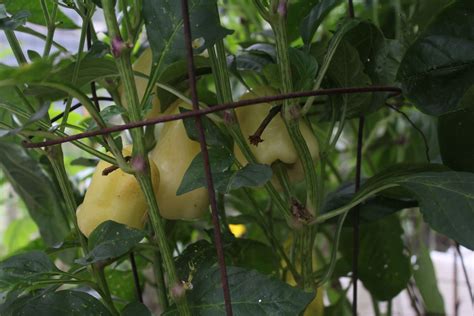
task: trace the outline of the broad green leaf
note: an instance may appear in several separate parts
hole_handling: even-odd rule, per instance
[[[30,15],[29,12],[25,11],[19,11],[12,15],[13,16],[8,16],[6,10],[5,6],[4,4],[0,4],[0,29],[5,30],[13,30],[20,26],[25,24],[27,19]]]
[[[113,59],[107,56],[97,58],[92,55],[88,55],[81,59],[78,75],[75,86],[79,88],[85,87],[90,82],[108,78],[114,78],[118,76],[118,71],[114,62]],[[63,67],[56,67],[49,69],[45,69],[42,74],[38,74],[40,81],[46,81],[72,84],[74,69],[76,62],[75,62]],[[67,95],[62,91],[50,88],[38,87],[31,87],[26,90],[27,95],[35,96],[50,100],[56,100],[64,98]]]
[[[341,88],[345,87],[366,86],[370,86],[372,83],[370,78],[364,71],[364,65],[361,60],[358,51],[348,42],[343,40],[339,45],[334,55],[327,72],[327,76],[336,86]],[[372,98],[371,94],[354,94],[345,96],[347,104],[347,108],[346,117],[352,117],[356,116],[362,112],[366,112]],[[343,105],[336,101],[342,101],[342,98],[334,98],[333,101],[337,102],[336,111],[340,112]]]
[[[472,53],[474,46],[474,2],[470,0],[460,0],[454,2],[439,14],[423,33],[408,50],[405,55],[399,71],[398,76],[402,83],[407,97],[422,111],[431,115],[440,115],[458,108],[463,97],[467,91],[474,83],[474,57]]]
[[[300,30],[303,41],[306,45],[310,44],[319,26],[325,18],[330,12],[333,9],[343,1],[341,0],[321,0],[313,7],[308,15],[302,21],[300,26]],[[302,18],[300,14],[299,19]]]
[[[260,187],[270,180],[272,176],[272,171],[271,167],[266,165],[260,164],[248,164],[242,168],[236,171],[229,180],[227,187],[227,191],[232,191],[244,187]]]
[[[235,267],[227,267],[228,277],[232,300],[233,315],[286,315],[290,316],[298,315],[314,297],[314,293],[309,293],[292,287],[278,279],[263,275],[255,271],[251,271]],[[203,315],[209,316],[214,315],[222,315],[224,308],[224,301],[222,292],[219,268],[214,267],[207,269],[198,271],[192,282],[193,284],[193,290],[188,292],[187,298],[191,309],[191,313],[196,316]],[[163,315],[177,315],[177,310],[171,310]]]
[[[41,7],[40,1],[22,0],[3,0],[8,13],[13,14],[24,11],[27,11],[31,14],[28,18],[28,22],[36,24],[45,26],[47,25]],[[58,23],[58,28],[70,29],[74,29],[78,28],[74,22],[63,13],[59,9],[57,13],[56,23]],[[54,0],[45,0],[46,5],[50,13],[51,13],[53,6]]]
[[[145,232],[141,230],[135,229],[113,221],[106,221],[98,226],[89,236],[88,245],[90,252],[84,257],[76,260],[77,263],[85,265],[101,261],[107,261],[121,256],[127,253],[145,237]]]
[[[187,61],[181,60],[166,66],[158,79],[158,83],[166,84],[179,89],[180,91],[184,91],[189,88],[187,80],[188,76]],[[160,101],[161,112],[166,111],[171,104],[177,99],[177,97],[164,89],[158,88],[157,91],[157,96]],[[194,56],[194,62],[196,74],[198,76],[209,74],[211,71],[209,59],[202,56]],[[199,93],[199,100],[203,102],[203,95]]]
[[[181,4],[179,1],[157,0],[144,0],[142,12],[145,20],[145,25],[149,41],[153,52],[153,56],[158,72],[161,73],[167,65],[185,58],[186,54],[184,43],[183,22],[181,11]],[[201,52],[205,49],[213,46],[216,42],[232,32],[222,27],[220,23],[215,0],[190,0],[189,5],[191,32],[194,40],[193,44],[197,52]]]
[[[359,206],[359,219],[361,223],[372,222],[383,218],[403,209],[419,206],[417,202],[411,199],[391,197],[392,196],[385,196],[383,194],[367,199],[364,203]],[[330,193],[324,202],[321,212],[321,214],[327,213],[329,211],[343,206],[350,202],[353,198],[355,194],[355,189],[354,184],[344,184],[335,191]],[[352,217],[348,216],[346,220],[346,225],[352,225]]]
[[[0,289],[5,290],[19,283],[31,282],[38,278],[44,277],[44,273],[51,272],[57,270],[51,259],[43,251],[31,251],[10,257],[0,263]]]
[[[269,64],[273,64],[273,60],[268,55],[264,55],[260,53],[250,52],[245,51],[238,54],[235,58],[234,62],[237,70],[251,70],[256,72],[260,72]]]
[[[290,42],[294,41],[300,37],[300,26],[302,17],[306,15],[320,0],[294,0],[288,1],[287,18],[287,35]]]
[[[446,114],[439,117],[438,124],[438,138],[441,155],[444,164],[448,166],[452,169],[458,171],[474,172],[474,137],[471,136],[474,135],[474,107],[469,109],[465,109],[455,112]]]
[[[56,187],[38,162],[31,157],[28,152],[19,145],[8,143],[0,142],[0,167],[4,174],[15,190],[26,204],[29,214],[38,226],[41,235],[48,245],[53,245],[64,240],[69,231],[69,225],[61,202],[62,198],[55,190]]]
[[[430,255],[429,251],[423,243],[420,243],[420,248],[415,265],[412,267],[413,271],[413,275],[418,289],[422,297],[427,313],[435,315],[444,315],[445,313],[444,301],[438,287],[438,281]]]
[[[29,217],[24,217],[15,220],[9,223],[7,228],[3,235],[3,240],[2,244],[6,249],[6,253],[10,254],[28,245],[34,235],[38,233],[38,228],[33,220]]]
[[[348,209],[375,194],[389,188],[398,187],[408,190],[418,202],[425,221],[435,230],[453,239],[469,249],[474,249],[474,231],[470,225],[474,220],[474,173],[446,171],[444,166],[433,164],[426,165],[401,165],[395,166],[367,181],[349,204],[342,209]]]
[[[255,240],[235,237],[226,235],[224,239],[224,247],[226,260],[226,264],[243,268],[256,270],[261,273],[266,274],[271,274],[278,270],[279,264],[279,260],[272,248],[267,245]],[[209,268],[217,264],[217,258],[215,246],[207,241],[203,240],[199,240],[186,248],[176,259],[176,264],[178,275],[181,279],[187,279],[191,272],[190,267],[194,267],[194,270],[199,271]]]
[[[392,215],[381,220],[374,222],[362,225],[360,231],[359,273],[359,278],[374,298],[380,301],[386,301],[391,299],[400,293],[406,286],[411,276],[410,263],[409,257],[405,254],[403,241],[401,239],[403,232],[398,216]],[[352,258],[352,232],[350,232],[348,240],[343,248],[345,258]]]
[[[133,302],[129,304],[121,311],[120,315],[123,316],[152,316],[152,314],[148,308],[147,307],[147,306],[142,303],[138,302]]]
[[[207,145],[212,146],[222,146],[231,149],[232,147],[232,139],[221,130],[215,123],[205,116],[201,116],[201,120],[203,128],[205,133],[206,141]],[[187,118],[183,120],[186,131],[188,137],[193,140],[199,142],[199,133],[196,124],[195,117]],[[183,108],[180,108],[180,113],[188,112],[190,111]]]
[[[111,314],[107,308],[96,298],[84,292],[72,290],[61,290],[63,291],[49,292],[35,296],[31,296],[21,297],[11,304],[9,309],[5,315],[25,315],[48,316],[62,316],[66,315],[75,316],[110,316]]]
[[[225,189],[230,175],[229,168],[234,164],[234,158],[232,153],[224,147],[210,147],[208,151],[211,170],[212,175],[216,189]],[[193,160],[187,170],[176,193],[178,195],[180,195],[201,187],[207,187],[202,154],[200,151]]]
[[[312,89],[313,82],[318,70],[318,63],[315,57],[312,56],[303,51],[293,48],[289,48],[289,54],[291,63],[292,75],[294,82],[294,89],[297,91],[303,91]]]

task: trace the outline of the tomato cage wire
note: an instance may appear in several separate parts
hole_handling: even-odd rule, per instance
[[[400,88],[392,86],[377,86],[322,89],[311,91],[296,92],[256,98],[221,104],[207,108],[200,109],[196,85],[196,74],[194,64],[188,0],[181,0],[184,36],[188,69],[189,85],[193,110],[182,113],[162,116],[156,118],[129,123],[76,134],[56,139],[38,142],[23,141],[23,147],[28,148],[46,147],[79,140],[85,138],[154,125],[161,123],[194,117],[199,136],[199,141],[203,158],[205,175],[210,201],[216,248],[226,311],[226,315],[232,315],[231,297],[228,282],[217,204],[211,171],[205,133],[202,124],[202,116],[212,113],[247,106],[283,100],[315,96],[324,96],[350,94],[382,92],[389,93],[388,97],[398,96],[403,92]],[[357,315],[357,288],[358,270],[357,265],[359,249],[359,214],[357,206],[353,212],[354,219],[353,223],[354,233],[352,276],[353,283],[353,315]],[[359,189],[361,180],[362,153],[364,120],[363,114],[359,119],[355,183],[356,193]],[[354,18],[354,9],[352,0],[348,0],[348,10],[350,18]]]

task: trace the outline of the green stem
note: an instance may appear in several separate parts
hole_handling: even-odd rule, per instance
[[[257,216],[256,220],[258,224],[262,229],[267,239],[276,251],[285,262],[287,267],[292,274],[295,281],[298,281],[300,279],[300,275],[297,271],[292,262],[287,256],[285,251],[281,245],[279,241],[274,234],[272,229],[266,219],[264,213],[255,200],[249,192],[248,189],[244,189],[245,194],[251,203],[254,209],[258,211],[256,212]],[[271,218],[270,221],[271,224]]]
[[[117,161],[112,157],[93,148],[80,141],[76,140],[71,142],[73,145],[102,160],[109,162],[110,164],[117,165]],[[31,117],[32,113],[28,113],[18,107],[14,107],[0,102],[0,108],[3,108],[13,113],[19,117],[23,118],[27,120]],[[52,127],[42,121],[38,121],[34,123],[39,125],[39,127],[45,130],[48,130]],[[67,134],[56,129],[55,128],[54,134],[60,137],[67,137]]]
[[[77,220],[76,213],[77,205],[74,197],[73,190],[65,169],[62,150],[60,146],[52,146],[47,149],[47,155],[59,184],[68,210],[76,233],[79,239],[80,244],[85,256],[88,252],[88,245],[85,237],[81,232]],[[113,314],[118,315],[118,313],[114,306],[107,283],[103,274],[103,270],[102,272],[93,265],[91,265],[92,273],[96,280],[103,294],[103,298],[109,309]]]
[[[70,96],[75,98],[84,105],[92,117],[100,128],[105,128],[107,127],[100,114],[97,109],[87,96],[80,90],[70,85],[59,83],[45,82],[35,84],[31,84],[31,86],[41,86],[53,88],[66,92]],[[124,172],[131,173],[131,169],[128,164],[125,160],[121,151],[117,146],[117,145],[110,134],[106,134],[104,137],[112,152],[116,159],[116,162],[118,165]],[[142,131],[139,129],[135,129],[131,131]]]
[[[158,300],[163,310],[167,310],[169,307],[169,303],[168,301],[166,288],[162,266],[162,261],[160,253],[156,250],[153,250],[153,263],[154,261],[153,267],[157,288],[157,292]]]
[[[22,50],[19,42],[16,36],[12,30],[4,30],[4,32],[11,48],[17,61],[20,65],[26,64],[27,62],[26,58]]]
[[[211,64],[213,68],[212,70],[215,80],[217,88],[220,92],[222,94],[223,102],[233,102],[230,85],[229,74],[227,67],[225,51],[224,45],[222,40],[216,42],[216,50],[210,50],[210,58],[215,60]],[[248,162],[253,163],[257,162],[241,130],[236,117],[235,110],[227,112],[230,118],[226,125],[227,129],[235,142],[242,152]],[[292,215],[287,204],[280,196],[278,192],[270,182],[267,182],[264,186],[265,189],[278,209],[282,212],[288,222],[291,222]]]
[[[302,162],[306,183],[306,195],[307,200],[306,207],[313,215],[317,216],[318,211],[317,192],[318,181],[314,162],[308,147],[302,134],[299,127],[300,117],[300,110],[299,105],[292,100],[286,99],[283,104],[283,117],[288,131],[297,153]],[[289,93],[293,91],[293,84],[292,80],[291,67],[288,50],[289,45],[287,36],[286,23],[286,16],[276,13],[271,16],[270,24],[275,34],[276,45],[277,49],[277,61],[282,79],[283,93]]]
[[[163,222],[159,212],[159,208],[155,196],[149,169],[147,167],[148,173],[138,172],[135,175],[146,198],[149,208],[149,215],[156,240],[160,249],[165,269],[167,273],[169,285],[172,287],[181,285],[178,278],[171,251],[168,244]],[[125,48],[118,52],[115,59],[124,87],[126,100],[129,105],[128,112],[131,121],[139,121],[141,118],[140,104],[136,88],[134,75],[130,58],[130,50]],[[107,26],[108,31],[111,39],[117,41],[121,40],[120,30],[117,21],[114,4],[112,0],[102,0],[103,11]],[[133,155],[144,158],[148,167],[149,165],[143,137],[143,129],[133,129],[130,131],[133,141]],[[175,299],[178,311],[182,315],[191,315],[185,294],[181,298]]]
[[[47,34],[43,53],[43,57],[45,57],[49,55],[52,47],[54,34],[56,29],[56,18],[58,10],[58,4],[57,2],[53,2],[53,6],[51,16],[49,13],[48,9],[47,9],[45,0],[41,0],[41,5],[43,12],[47,25]]]
[[[376,194],[377,193],[390,188],[395,187],[398,185],[396,184],[388,184],[384,186],[382,186],[366,194],[361,195],[360,197],[350,203],[346,205],[321,215],[309,224],[322,223],[332,218],[342,214],[348,211],[364,201],[368,198]]]
[[[73,70],[72,81],[72,85],[76,84],[80,68],[81,60],[81,55],[84,49],[85,41],[87,33],[88,26],[93,12],[91,9],[83,19],[80,38],[79,41],[79,46],[77,54],[77,59]],[[69,96],[66,104],[64,112],[62,121],[60,127],[61,130],[64,131],[68,118],[72,104],[73,98]]]

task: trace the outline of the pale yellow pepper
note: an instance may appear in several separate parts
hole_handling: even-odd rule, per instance
[[[199,188],[181,195],[175,195],[178,189],[185,173],[194,158],[200,151],[200,144],[188,138],[182,119],[165,123],[159,135],[156,146],[150,153],[150,158],[156,165],[160,174],[160,183],[158,191],[156,195],[161,215],[167,219],[180,219],[187,220],[196,219],[202,217],[208,209],[209,201],[208,193],[206,188]],[[175,114],[179,113],[179,107],[186,107],[182,100],[178,100],[167,110],[165,114]]]
[[[103,170],[111,166],[108,162],[100,161],[96,168],[91,180],[91,182],[86,192],[83,203],[78,207],[76,215],[79,227],[82,233],[88,237],[95,228],[105,221],[110,220],[136,228],[143,228],[147,215],[147,202],[138,182],[133,175],[126,173],[119,169],[115,170],[106,176],[102,175]],[[150,162],[151,172],[153,181],[153,185],[156,195],[159,185],[160,179],[158,170],[154,163]],[[130,146],[123,149],[124,155],[131,155],[131,148]]]
[[[151,71],[152,63],[152,52],[151,48],[146,48],[143,52],[134,63],[132,67],[134,71],[142,73],[149,76]],[[148,79],[135,75],[135,81],[137,92],[140,102],[142,101],[148,83]],[[157,116],[160,112],[160,102],[156,94],[156,88],[151,100],[152,104],[152,108],[147,114],[145,118],[152,118]],[[118,89],[121,99],[122,105],[126,108],[128,108],[128,104],[125,97],[123,84],[121,84]]]
[[[270,165],[278,161],[285,162],[290,180],[290,181],[297,182],[304,179],[304,174],[300,159],[294,146],[282,117],[278,113],[266,127],[261,136],[262,141],[256,146],[250,143],[248,137],[255,133],[273,106],[269,103],[261,103],[263,104],[253,105],[237,108],[236,113],[239,124],[243,134],[246,139],[248,144],[258,163]],[[317,139],[304,121],[300,121],[299,125],[301,133],[309,149],[311,155],[314,161],[319,158],[319,147]],[[258,87],[242,96],[240,100],[246,100],[258,97],[270,96],[278,93],[274,90],[267,87]],[[234,152],[237,159],[241,164],[245,165],[247,161],[238,146],[234,145]]]

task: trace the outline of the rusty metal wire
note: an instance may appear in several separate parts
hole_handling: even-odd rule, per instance
[[[202,157],[203,157],[204,168],[207,186],[211,208],[212,220],[214,228],[214,239],[218,260],[226,313],[228,316],[232,316],[232,309],[230,291],[228,281],[224,250],[217,205],[217,201],[215,193],[210,164],[209,155],[207,147],[206,138],[202,122],[202,118],[198,114],[195,118],[196,127],[199,133],[199,139]],[[186,52],[189,80],[189,85],[193,108],[194,111],[199,111],[199,103],[196,84],[196,74],[194,64],[189,12],[187,0],[181,1]]]
[[[205,115],[212,113],[245,106],[256,105],[264,103],[279,101],[286,99],[299,98],[313,96],[323,96],[347,94],[382,92],[390,92],[392,97],[401,94],[401,89],[393,86],[372,86],[368,87],[339,88],[327,89],[322,89],[314,91],[295,92],[291,93],[265,97],[260,97],[246,100],[242,100],[235,102],[220,104],[212,107],[196,110],[188,111],[183,113],[171,115],[163,115],[156,118],[119,125],[92,131],[85,132],[69,136],[42,142],[23,142],[24,148],[35,148],[52,146],[81,139],[137,128],[154,125],[170,121]]]

